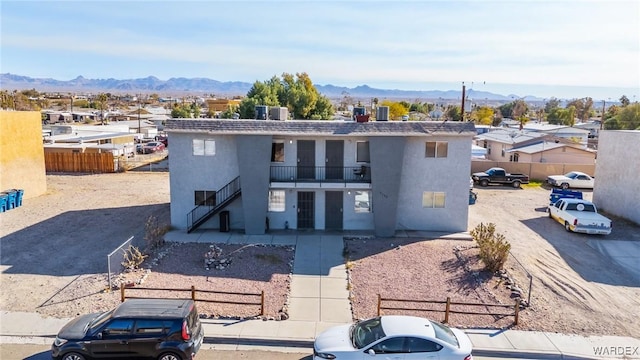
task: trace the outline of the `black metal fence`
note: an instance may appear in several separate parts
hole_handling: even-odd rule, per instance
[[[319,182],[324,183],[328,182],[361,183],[371,183],[371,168],[367,166],[345,167],[329,167],[307,166],[272,166],[270,170],[270,181],[275,182]]]

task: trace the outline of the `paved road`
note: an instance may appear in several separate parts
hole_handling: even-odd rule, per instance
[[[203,349],[198,354],[197,359],[200,360],[287,360],[312,360],[310,353],[288,353],[272,351],[226,351]],[[48,346],[27,344],[3,344],[0,347],[0,358],[4,360],[50,360],[51,356]],[[507,360],[513,358],[498,358],[476,357],[474,355],[474,360],[486,360],[490,359],[499,360]]]

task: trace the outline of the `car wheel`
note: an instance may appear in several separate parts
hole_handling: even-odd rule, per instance
[[[489,184],[488,180],[484,179],[480,181],[480,185],[483,187],[489,186],[487,185]]]
[[[65,354],[62,358],[62,360],[85,360],[85,357],[78,353],[73,352]]]
[[[174,353],[162,353],[158,358],[158,360],[181,360],[181,357]]]
[[[512,185],[513,185],[514,188],[520,188],[521,184],[521,182],[517,180],[515,181],[514,181]]]
[[[567,183],[562,183],[561,186],[561,188],[565,190],[569,188],[569,184]]]
[[[571,232],[570,224],[567,222],[565,222],[565,229],[567,232]]]

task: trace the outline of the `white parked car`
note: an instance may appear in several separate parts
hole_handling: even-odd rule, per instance
[[[595,205],[591,202],[583,199],[561,198],[553,204],[548,206],[548,216],[565,226],[566,231],[590,234],[598,234],[607,235],[611,233],[612,225],[612,221],[608,218],[598,213]]]
[[[437,322],[418,317],[409,316],[387,315],[373,318],[352,324],[342,325],[330,328],[319,335],[314,341],[314,360],[327,359],[347,360],[352,359],[405,359],[472,360],[472,344],[467,335],[459,329],[451,328]]]
[[[563,189],[574,188],[588,188],[593,189],[594,185],[594,178],[591,176],[581,172],[576,171],[572,171],[562,175],[554,175],[548,176],[547,181],[550,185],[560,187]]]

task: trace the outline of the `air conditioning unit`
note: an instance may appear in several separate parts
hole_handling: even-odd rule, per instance
[[[267,120],[268,118],[269,113],[268,112],[268,106],[264,105],[257,105],[259,106],[255,106],[255,119],[260,120]]]
[[[387,106],[378,106],[376,110],[376,121],[388,121],[389,119],[389,107]]]
[[[273,120],[287,120],[288,116],[288,108],[286,107],[272,107],[269,109],[270,119]]]

